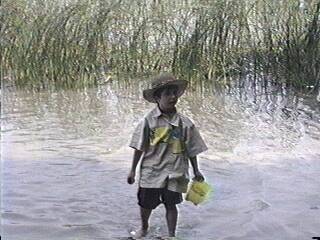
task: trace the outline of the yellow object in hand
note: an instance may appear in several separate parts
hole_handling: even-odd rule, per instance
[[[211,186],[207,183],[205,182],[193,181],[190,187],[189,188],[185,199],[188,201],[190,201],[196,205],[197,205],[203,202],[209,198],[210,194],[213,190]]]

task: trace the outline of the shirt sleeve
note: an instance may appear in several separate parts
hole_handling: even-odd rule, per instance
[[[147,121],[147,119],[143,118],[138,124],[135,129],[132,136],[129,146],[137,150],[144,151],[146,150],[149,144],[149,127]]]
[[[187,129],[187,137],[185,142],[186,144],[186,150],[189,158],[190,157],[194,157],[208,149],[205,143],[196,127],[193,124],[191,127]]]

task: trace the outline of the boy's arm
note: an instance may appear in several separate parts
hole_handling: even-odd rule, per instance
[[[188,158],[190,159],[191,165],[192,165],[195,178],[193,178],[197,181],[204,181],[204,177],[200,171],[198,167],[198,163],[197,158],[196,156]]]
[[[133,184],[135,181],[135,174],[137,165],[140,159],[143,152],[144,151],[136,150],[135,148],[134,152],[132,164],[130,171],[127,178],[127,182],[130,184]]]

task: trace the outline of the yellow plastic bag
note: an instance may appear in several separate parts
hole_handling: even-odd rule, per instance
[[[204,182],[193,181],[190,187],[189,188],[185,198],[187,201],[191,201],[193,204],[197,205],[203,202],[208,199],[210,195],[213,191],[212,187],[207,183],[203,181]]]

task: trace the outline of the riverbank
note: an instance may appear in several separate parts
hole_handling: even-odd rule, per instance
[[[283,83],[300,88],[319,88],[320,50],[319,25],[320,3],[316,1],[286,1],[276,2],[260,0],[253,1],[245,0],[240,2],[229,0],[211,2],[207,1],[181,0],[172,2],[123,0],[119,1],[88,1],[80,0],[32,2],[25,0],[2,4],[3,22],[1,45],[3,49],[1,64],[3,77],[8,78],[17,85],[35,89],[68,88],[95,86],[108,77],[133,76],[145,74],[152,75],[162,71],[174,72],[180,78],[211,81],[225,81],[230,78],[237,79],[250,73],[269,75],[279,84]]]

